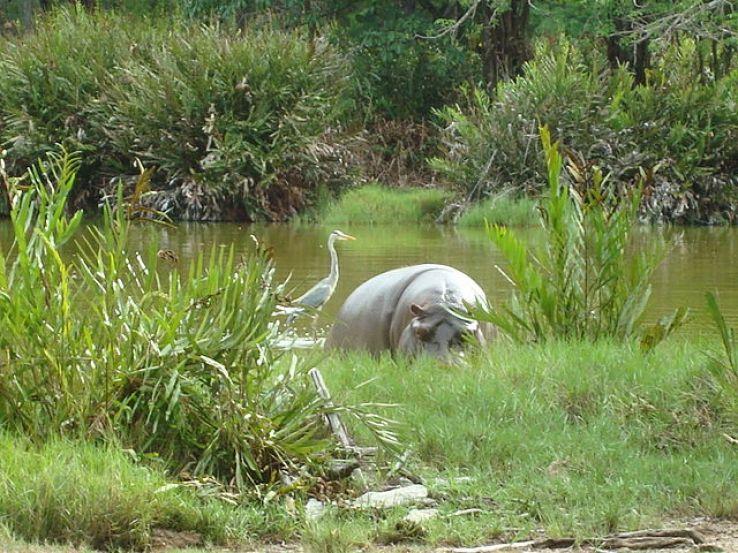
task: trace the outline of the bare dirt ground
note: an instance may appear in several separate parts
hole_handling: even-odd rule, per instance
[[[688,553],[707,552],[738,553],[738,522],[700,518],[674,523],[673,528],[688,528],[698,531],[705,539],[704,543],[678,547],[637,549],[652,553]],[[160,547],[153,549],[158,553],[308,553],[298,544],[255,544],[231,548],[213,548],[181,547],[184,543],[177,544],[177,536],[171,535],[171,544],[160,542]],[[467,551],[472,552],[476,547],[462,548],[421,545],[396,545],[392,546],[374,546],[356,550],[365,553],[451,553]],[[568,553],[609,553],[613,551],[626,552],[634,549],[606,549],[594,546],[555,548],[527,547],[513,546],[501,549],[489,549],[490,553]],[[90,549],[65,546],[35,545],[20,543],[0,543],[0,553],[91,553]],[[478,544],[478,553],[484,553],[484,546],[499,546],[503,544]]]

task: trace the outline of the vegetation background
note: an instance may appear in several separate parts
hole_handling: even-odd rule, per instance
[[[360,0],[131,0],[87,2],[8,0],[0,13],[0,183],[12,241],[0,253],[0,545],[48,540],[108,549],[150,547],[163,531],[191,537],[196,545],[299,540],[311,551],[347,551],[377,543],[469,544],[520,539],[539,533],[582,538],[702,516],[738,518],[736,443],[738,403],[736,340],[712,294],[707,300],[720,342],[669,336],[686,318],[681,308],[652,327],[639,325],[660,247],[629,257],[630,234],[639,217],[678,222],[735,222],[738,156],[737,8],[729,0],[632,2],[623,0]],[[456,367],[439,366],[435,361],[285,353],[274,308],[285,299],[266,248],[245,259],[217,248],[185,267],[166,267],[169,252],[128,252],[127,231],[151,213],[196,220],[324,220],[374,223],[389,219],[487,224],[489,237],[505,254],[518,289],[508,305],[475,316],[495,322],[506,336],[492,351],[475,351]],[[399,443],[409,452],[400,468],[426,481],[441,515],[426,525],[407,525],[405,506],[379,513],[339,508],[366,488],[366,480],[335,477],[335,463],[348,455],[325,430],[325,415],[344,413],[358,441],[380,445],[376,474],[365,475],[377,487],[396,477]],[[536,250],[499,225],[539,222],[546,242]],[[310,366],[325,368],[336,402],[318,396],[308,377]],[[335,501],[318,524],[305,514],[308,498]],[[82,225],[84,209],[100,213],[97,225]],[[448,517],[467,507],[480,509],[479,517]]]
[[[0,64],[0,133],[10,173],[19,174],[58,143],[84,154],[73,201],[79,206],[93,206],[119,182],[134,183],[137,161],[156,169],[146,201],[153,207],[187,219],[283,220],[320,212],[328,198],[351,186],[373,180],[391,186],[411,184],[449,189],[461,207],[450,218],[501,192],[512,198],[540,195],[545,177],[537,129],[545,123],[560,142],[613,174],[612,185],[627,189],[643,181],[642,217],[658,220],[717,224],[735,220],[737,149],[736,8],[731,0],[696,1],[554,0],[531,3],[524,0],[383,0],[298,2],[289,0],[110,0],[77,4],[53,1],[7,0],[0,15],[3,31]]]

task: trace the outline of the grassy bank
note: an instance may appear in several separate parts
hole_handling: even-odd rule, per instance
[[[506,226],[529,226],[539,222],[535,211],[538,201],[523,197],[519,198],[504,194],[500,194],[486,199],[470,207],[460,218],[458,224],[463,227],[473,227],[484,228],[486,222]]]
[[[443,189],[419,188],[390,188],[374,182],[348,191],[333,203],[326,201],[327,207],[315,214],[315,218],[328,225],[355,224],[389,225],[396,224],[433,223],[445,206],[453,197],[453,192]],[[473,205],[458,219],[458,226],[484,228],[485,222],[507,226],[528,226],[537,223],[536,208],[538,201],[528,198],[520,198],[501,193]]]
[[[738,415],[727,399],[716,390],[708,374],[706,358],[696,344],[670,342],[648,356],[633,347],[607,344],[552,343],[546,346],[498,346],[465,366],[445,367],[423,359],[410,364],[385,358],[378,362],[368,357],[332,358],[326,373],[330,386],[343,398],[397,402],[393,415],[404,425],[400,440],[412,450],[411,468],[425,477],[444,514],[462,508],[481,508],[483,512],[476,517],[440,518],[428,523],[427,542],[475,544],[496,538],[522,538],[538,527],[553,535],[601,535],[615,530],[660,525],[666,520],[699,514],[733,518],[738,516],[738,492],[733,484],[738,476],[735,448],[722,434],[736,435]],[[407,510],[397,509],[378,523],[337,514],[330,522],[357,540],[377,539],[390,533]],[[468,476],[467,482],[453,483],[453,477]],[[449,479],[450,483],[438,482],[437,477]]]
[[[337,202],[329,205],[322,217],[324,223],[330,225],[338,225],[347,223],[358,224],[432,223],[453,195],[448,191],[441,189],[411,188],[391,188],[376,184],[370,184],[365,186],[347,191]]]
[[[211,541],[275,538],[301,541],[308,551],[348,551],[367,545],[409,540],[429,544],[476,544],[529,537],[538,529],[552,536],[597,536],[620,530],[663,525],[667,521],[698,515],[738,518],[738,492],[733,484],[738,476],[735,448],[724,436],[738,433],[738,413],[725,395],[719,393],[709,375],[702,345],[671,340],[647,356],[632,346],[554,342],[544,346],[513,346],[503,342],[460,366],[443,366],[424,358],[411,363],[358,355],[327,357],[323,372],[334,395],[343,402],[375,401],[399,404],[386,411],[398,420],[402,442],[411,452],[408,468],[423,477],[442,515],[418,528],[401,524],[408,508],[366,513],[331,508],[319,522],[304,523],[300,506],[306,496],[298,493],[296,510],[282,500],[263,505],[229,506],[217,501],[198,498],[185,488],[157,492],[168,482],[160,471],[134,464],[127,453],[57,440],[39,449],[7,436],[1,437],[0,503],[4,524],[17,537],[29,540],[51,538],[99,544],[100,536],[114,531],[136,543],[146,543],[151,529],[159,526],[196,531]],[[445,517],[466,507],[482,510],[473,516]],[[353,429],[361,441],[364,436],[362,428]]]
[[[280,527],[282,535],[289,536],[290,530],[275,521],[273,509],[251,506],[237,507],[218,499],[214,493],[209,498],[206,484],[199,488],[178,485],[154,464],[138,464],[132,451],[113,446],[97,446],[83,441],[51,440],[38,447],[26,439],[0,433],[0,543],[16,539],[31,542],[84,544],[98,549],[118,547],[140,549],[150,544],[153,536],[160,530],[196,533],[195,543],[224,543],[229,540],[243,541],[271,533]]]

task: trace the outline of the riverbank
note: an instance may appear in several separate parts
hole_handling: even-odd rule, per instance
[[[2,437],[0,508],[4,535],[26,541],[47,540],[90,544],[146,545],[163,529],[191,534],[196,543],[231,544],[278,541],[302,544],[306,551],[349,551],[378,544],[472,545],[524,539],[533,536],[600,536],[623,530],[662,526],[673,520],[699,516],[734,519],[738,516],[736,445],[729,440],[738,433],[737,403],[713,384],[704,350],[711,345],[671,339],[649,355],[630,345],[566,343],[519,347],[502,342],[458,366],[448,367],[423,359],[411,362],[359,355],[327,357],[322,371],[337,402],[397,404],[382,411],[396,420],[401,443],[409,453],[406,470],[421,477],[439,514],[416,527],[402,522],[411,507],[358,511],[329,506],[321,519],[309,523],[303,511],[308,495],[298,491],[266,500],[252,497],[237,507],[211,487],[188,484],[158,468],[158,460],[85,443],[60,441],[38,446],[8,435]],[[350,497],[361,490],[319,494],[321,500]],[[388,477],[368,471],[367,477],[381,487]],[[358,426],[350,429],[361,443],[369,437]],[[447,516],[464,509],[478,509],[468,516]]]
[[[324,208],[317,210],[310,220],[325,225],[387,225],[433,223],[441,217],[445,207],[454,201],[454,192],[446,189],[413,187],[395,188],[382,185],[378,183],[371,183],[366,185],[346,191],[335,202],[327,203]],[[456,216],[443,222],[461,227],[474,228],[485,228],[485,223],[509,226],[531,226],[537,223],[536,200],[504,194],[499,194],[470,205],[461,205]]]

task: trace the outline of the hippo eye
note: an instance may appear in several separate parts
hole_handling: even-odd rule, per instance
[[[423,341],[427,341],[430,339],[431,331],[428,327],[419,325],[415,327],[414,331],[417,338]]]

